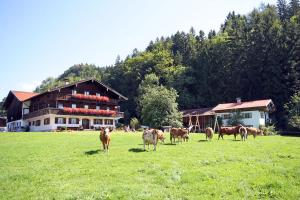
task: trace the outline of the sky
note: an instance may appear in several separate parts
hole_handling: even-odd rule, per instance
[[[246,14],[263,4],[276,4],[276,0],[211,0],[207,1],[201,0],[84,0],[25,0],[0,0],[0,69],[1,73],[0,82],[0,99],[4,98],[10,90],[31,91],[47,77],[57,77],[74,64],[85,63],[94,64],[98,66],[106,66],[114,63],[118,55],[123,59],[135,49],[144,50],[150,41],[162,36],[169,36],[179,31],[188,32],[193,26],[197,34],[201,29],[207,34],[211,29],[218,30],[229,12],[234,11],[240,14]]]

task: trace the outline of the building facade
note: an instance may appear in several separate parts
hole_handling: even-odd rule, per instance
[[[7,110],[7,127],[8,131],[50,131],[64,129],[80,130],[93,129],[97,129],[101,127],[110,127],[114,128],[118,120],[123,117],[123,113],[120,111],[119,102],[128,99],[111,88],[98,81],[93,79],[90,79],[70,84],[40,93],[27,93],[16,91],[11,91],[8,95],[4,104],[4,106]]]

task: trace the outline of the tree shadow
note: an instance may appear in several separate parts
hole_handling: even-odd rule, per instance
[[[143,148],[132,148],[127,151],[137,153],[144,152],[145,152]]]
[[[92,155],[97,154],[102,150],[98,149],[97,150],[93,150],[87,151],[83,154],[87,155]]]

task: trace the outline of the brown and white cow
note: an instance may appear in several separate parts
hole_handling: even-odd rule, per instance
[[[188,129],[180,128],[172,128],[170,131],[170,139],[171,143],[174,142],[175,144],[175,138],[177,138],[179,139],[177,140],[182,142],[182,140],[184,141],[188,141],[189,137],[189,131]]]
[[[220,127],[218,138],[219,140],[221,136],[223,140],[224,139],[223,136],[226,135],[234,135],[234,139],[236,140],[236,135],[240,134],[239,129],[240,131],[240,128],[244,126],[240,125],[237,125],[239,126],[229,127]]]
[[[245,128],[247,129],[248,135],[253,135],[254,139],[257,135],[263,135],[263,131],[259,129],[250,127]]]
[[[110,132],[109,128],[102,128],[100,132],[100,136],[99,136],[103,146],[103,150],[105,151],[108,151],[110,142]]]
[[[240,127],[239,130],[239,132],[241,136],[241,140],[244,141],[247,139],[247,128],[245,127]]]
[[[144,146],[144,150],[146,150],[145,147],[146,143],[148,146],[148,151],[149,149],[149,145],[152,144],[154,145],[154,151],[156,151],[156,147],[158,140],[158,131],[155,129],[151,129],[149,130],[145,130],[143,133],[142,137]]]
[[[205,129],[206,139],[207,141],[209,137],[210,140],[212,140],[214,133],[213,129],[210,127],[209,127]]]

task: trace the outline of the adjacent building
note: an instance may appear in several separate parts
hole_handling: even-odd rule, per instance
[[[27,129],[27,131],[49,131],[63,129],[85,130],[86,129],[97,129],[101,127],[115,127],[117,121],[121,118],[123,118],[123,114],[120,110],[119,103],[121,101],[127,100],[127,98],[113,89],[98,81],[93,79],[89,79],[62,86],[42,93],[38,93],[15,91],[10,91],[4,103],[4,107],[7,111],[7,131],[23,131]]]
[[[218,117],[222,118],[223,126],[228,126],[228,120],[232,117],[233,113],[238,112],[241,114],[244,125],[248,127],[253,127],[258,128],[261,126],[265,126],[269,123],[271,123],[270,113],[274,112],[275,108],[274,104],[271,99],[259,100],[252,101],[242,102],[240,98],[237,98],[237,101],[232,103],[225,103],[219,104],[212,108],[206,108],[187,110],[183,111],[184,116],[183,117],[184,124],[193,125],[197,129],[202,131],[209,126],[212,127],[214,126],[213,120],[215,122],[216,118]]]

